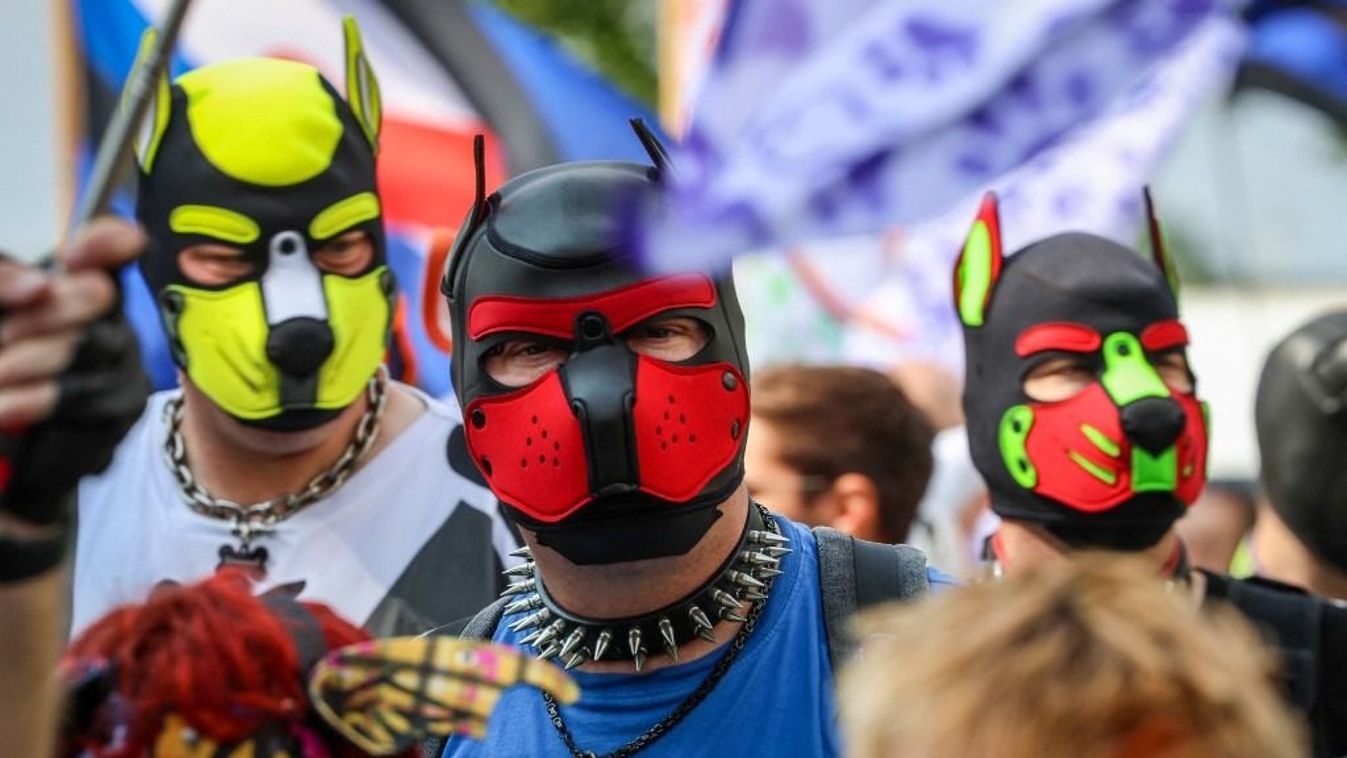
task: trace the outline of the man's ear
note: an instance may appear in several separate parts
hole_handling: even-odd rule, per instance
[[[831,496],[835,511],[829,526],[857,538],[881,542],[888,541],[883,524],[881,505],[877,486],[867,475],[852,472],[844,474],[836,478],[827,494]]]

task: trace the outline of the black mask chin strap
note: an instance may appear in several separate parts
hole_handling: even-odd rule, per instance
[[[515,509],[506,506],[518,525],[536,533],[539,544],[555,550],[576,565],[599,565],[682,555],[690,551],[722,515],[717,506],[732,494],[725,492],[709,493],[693,502],[677,504],[658,501],[641,493],[631,493],[600,498],[587,505],[574,517],[555,524],[537,522]]]

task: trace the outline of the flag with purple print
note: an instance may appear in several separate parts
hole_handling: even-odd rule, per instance
[[[878,4],[813,0],[740,0],[730,11],[719,50],[699,94],[685,141],[676,159],[680,168],[666,206],[640,229],[639,245],[653,268],[721,267],[736,254],[815,239],[876,231],[937,216],[965,196],[1035,159],[1083,128],[1118,111],[1120,101],[1137,97],[1137,84],[1203,30],[1235,25],[1230,5],[1214,0],[1023,0],[1013,3],[966,0],[887,0]]]

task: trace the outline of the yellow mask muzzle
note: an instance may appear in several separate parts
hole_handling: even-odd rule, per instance
[[[173,305],[163,311],[167,328],[179,350],[186,375],[206,396],[231,415],[249,422],[270,419],[290,410],[339,410],[354,402],[384,358],[391,319],[391,273],[384,264],[356,278],[323,273],[321,280],[326,309],[326,323],[332,334],[332,350],[313,376],[297,377],[286,374],[268,357],[268,340],[277,324],[269,324],[262,282],[253,280],[220,290],[207,290],[179,284],[168,285],[166,300]]]

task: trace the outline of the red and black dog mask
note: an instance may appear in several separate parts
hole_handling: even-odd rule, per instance
[[[639,271],[618,242],[624,215],[655,199],[660,178],[660,154],[655,167],[623,162],[566,163],[536,170],[515,178],[475,206],[458,237],[443,284],[452,316],[454,386],[465,416],[468,447],[477,466],[515,521],[576,563],[608,563],[686,553],[720,515],[717,508],[741,483],[743,446],[748,418],[748,372],[742,317],[731,279],[689,274],[651,278]],[[670,363],[635,354],[621,338],[622,332],[652,319],[683,315],[705,323],[710,341],[691,359]],[[486,353],[496,346],[521,337],[562,346],[570,355],[564,364],[523,388],[505,387],[482,368]]]
[[[967,357],[963,400],[972,455],[989,488],[993,510],[1006,518],[1038,524],[1073,546],[1137,549],[1155,543],[1197,497],[1205,483],[1207,440],[1205,409],[1193,392],[1175,392],[1162,381],[1149,360],[1157,353],[1185,349],[1188,334],[1179,320],[1175,284],[1153,213],[1149,214],[1154,261],[1104,238],[1082,233],[1063,233],[1034,243],[1008,258],[1003,255],[995,195],[988,194],[955,269],[955,305],[963,322]],[[1078,395],[1056,402],[1037,402],[1024,394],[1023,379],[1041,361],[1065,355],[1077,356],[1094,366],[1098,378]]]

